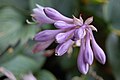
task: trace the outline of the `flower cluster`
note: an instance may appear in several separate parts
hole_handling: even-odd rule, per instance
[[[33,13],[32,16],[37,23],[41,25],[44,24],[54,24],[54,26],[58,29],[56,30],[45,30],[35,35],[34,40],[36,40],[38,42],[35,46],[33,52],[37,52],[45,49],[51,44],[55,41],[59,44],[58,45],[55,50],[55,52],[57,56],[61,56],[69,51],[73,46],[77,46],[80,47],[80,53],[79,53],[77,62],[79,71],[84,74],[88,73],[89,67],[93,62],[94,56],[100,63],[105,64],[106,58],[104,51],[99,47],[94,38],[92,31],[93,30],[97,31],[97,30],[93,25],[89,25],[92,23],[93,19],[93,17],[88,18],[84,23],[81,15],[80,15],[79,19],[74,16],[72,17],[74,18],[69,18],[64,16],[54,9],[49,7],[43,7],[39,5],[37,5],[37,8],[33,9]]]

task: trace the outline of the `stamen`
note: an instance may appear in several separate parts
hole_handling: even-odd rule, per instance
[[[26,22],[29,24],[35,24],[35,22],[30,22],[27,18]]]
[[[89,25],[89,27],[93,30],[97,32],[97,27],[96,29],[93,25]]]

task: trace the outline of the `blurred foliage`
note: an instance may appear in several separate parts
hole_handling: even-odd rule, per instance
[[[116,78],[116,80],[119,80],[120,79],[120,75],[119,77],[120,73],[119,67],[120,65],[120,61],[119,63],[120,57],[120,53],[119,55],[120,49],[120,38],[113,33],[114,34],[110,34],[106,42],[106,45],[109,59],[113,70],[114,75]],[[114,42],[114,43],[113,44],[113,42]]]
[[[95,80],[99,76],[106,80],[119,80],[120,70],[119,71],[120,63],[120,32],[120,19],[119,21],[120,15],[120,0],[0,0],[0,66],[5,68],[13,73],[18,80],[21,79],[22,76],[28,74],[26,73],[32,72],[38,80]],[[45,25],[41,28],[37,27],[38,25],[33,24],[31,25],[27,24],[26,21],[27,19],[31,21],[31,17],[30,14],[32,13],[32,9],[36,7],[36,4],[39,4],[43,6],[49,6],[54,8],[61,12],[63,14],[67,16],[72,17],[72,15],[74,15],[78,17],[80,13],[81,13],[84,19],[90,16],[94,16],[94,20],[93,24],[97,27],[98,31],[95,35],[96,38],[99,45],[105,50],[107,57],[107,61],[106,65],[101,65],[95,61],[94,60],[94,64],[91,66],[93,72],[89,72],[89,74],[85,76],[80,74],[77,68],[77,63],[76,63],[78,52],[79,54],[79,50],[78,48],[74,48],[73,52],[71,56],[72,57],[68,56],[56,57],[53,55],[47,58],[44,54],[45,54],[45,51],[40,52],[36,54],[32,54],[32,48],[35,43],[32,39],[37,32],[43,29],[53,29],[53,25]],[[3,74],[0,74],[0,80],[2,80],[4,76]],[[51,45],[50,49],[54,49],[56,47],[52,46]]]

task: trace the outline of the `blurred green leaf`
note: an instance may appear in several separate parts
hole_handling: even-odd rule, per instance
[[[37,29],[35,25],[25,25],[25,26],[20,28],[19,31],[18,36],[20,36],[20,41],[21,39],[22,43],[24,43],[28,41],[28,39],[32,39],[36,33]]]
[[[77,8],[79,7],[79,2],[75,0],[61,0],[63,1],[57,0],[59,1],[55,0],[53,1],[54,5],[53,3],[55,9],[56,9],[61,13],[66,16],[71,17],[73,16],[71,15],[75,15],[76,11],[78,12]],[[69,1],[69,5],[68,3]]]
[[[1,25],[0,29],[1,27],[0,32],[0,45],[1,43],[0,48],[1,52],[3,50],[10,45],[14,45],[19,41],[17,40],[21,40],[22,43],[24,43],[30,39],[34,36],[37,30],[34,25],[24,25],[24,21],[23,16],[13,9],[9,7],[5,7],[7,8],[3,8],[0,12],[0,25]]]
[[[60,65],[63,69],[68,70],[74,67],[77,63],[77,56],[79,53],[79,48],[74,48],[72,53],[71,56],[66,56],[60,57],[60,64],[62,65]],[[67,55],[69,55],[68,53]]]
[[[52,6],[52,0],[29,0],[30,6],[30,8],[31,10],[36,7],[36,4],[38,4],[42,6]]]
[[[27,10],[28,11],[27,9],[29,8],[28,4],[29,5],[28,1],[30,0],[0,0],[0,7],[9,6],[10,6],[17,9],[18,10],[19,10],[26,14],[27,12],[28,14]]]
[[[24,54],[22,55],[25,55],[33,59],[39,64],[39,68],[41,68],[43,65],[46,59],[47,58],[43,55],[44,53],[44,51],[42,51],[38,53],[33,54],[32,51],[33,46],[34,42],[35,41],[29,40],[27,46],[23,47],[21,45],[21,52],[22,50]],[[18,50],[18,52],[19,52],[19,51]]]
[[[114,34],[110,34],[106,42],[106,46],[108,58],[109,58],[111,66],[112,66],[113,72],[116,79],[117,80],[119,80],[120,78],[120,68],[119,70],[120,64],[120,41],[118,37],[119,36],[117,36]]]
[[[39,65],[35,60],[28,58],[30,57],[21,56],[23,55],[19,55],[17,56],[8,62],[4,63],[5,64],[0,65],[1,66],[9,70],[15,75],[19,77],[20,77],[24,74],[30,71],[36,71],[34,70],[38,69]]]
[[[1,46],[0,44],[0,49],[4,49],[9,45],[13,45],[17,43],[15,42],[17,42],[19,38],[18,39],[17,33],[19,29],[22,25],[21,22],[23,21],[21,20],[22,16],[13,9],[8,7],[7,8],[3,8],[0,12],[0,25],[1,25],[0,29],[1,27],[0,32],[0,42]]]
[[[120,8],[119,10],[120,6],[120,0],[108,0],[108,1],[103,7],[104,17],[107,21],[111,22],[113,28],[115,28],[120,29],[120,18],[119,20],[120,16]]]
[[[32,42],[30,40],[29,43],[31,43],[31,45],[30,44],[27,44],[27,45],[20,45],[16,47],[15,49],[11,48],[6,53],[4,53],[5,54],[0,57],[0,62],[1,64],[8,62],[17,56],[17,55],[23,55],[23,56],[26,56],[29,57],[31,59],[35,60],[36,63],[39,65],[39,68],[41,68],[43,65],[45,61],[45,59],[46,59],[45,56],[42,55],[43,53],[42,51],[38,53],[35,54],[32,53],[32,49],[31,49],[32,47],[31,46],[33,46]],[[11,49],[12,49],[12,50]],[[11,50],[11,51],[10,51]]]
[[[46,70],[43,70],[39,71],[39,72],[36,76],[37,80],[57,80],[54,75],[50,72]]]

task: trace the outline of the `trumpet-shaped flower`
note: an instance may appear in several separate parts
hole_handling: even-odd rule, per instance
[[[80,14],[79,19],[74,16],[72,17],[74,18],[69,18],[64,16],[54,9],[49,7],[42,7],[38,5],[37,6],[38,8],[33,9],[33,13],[32,15],[39,24],[45,24],[49,23],[50,24],[54,24],[55,27],[59,29],[55,30],[47,30],[40,32],[39,33],[35,35],[34,40],[38,41],[38,44],[35,46],[34,51],[35,52],[37,52],[45,49],[54,41],[56,41],[58,43],[58,47],[57,45],[55,52],[57,56],[61,56],[68,52],[72,48],[70,47],[78,46],[80,47],[80,51],[79,53],[77,62],[79,71],[84,74],[88,73],[89,67],[93,62],[94,56],[100,63],[105,64],[106,58],[104,51],[99,47],[94,38],[92,31],[93,30],[97,31],[97,30],[93,25],[89,25],[92,23],[93,19],[93,17],[88,18],[85,22],[83,20]]]

